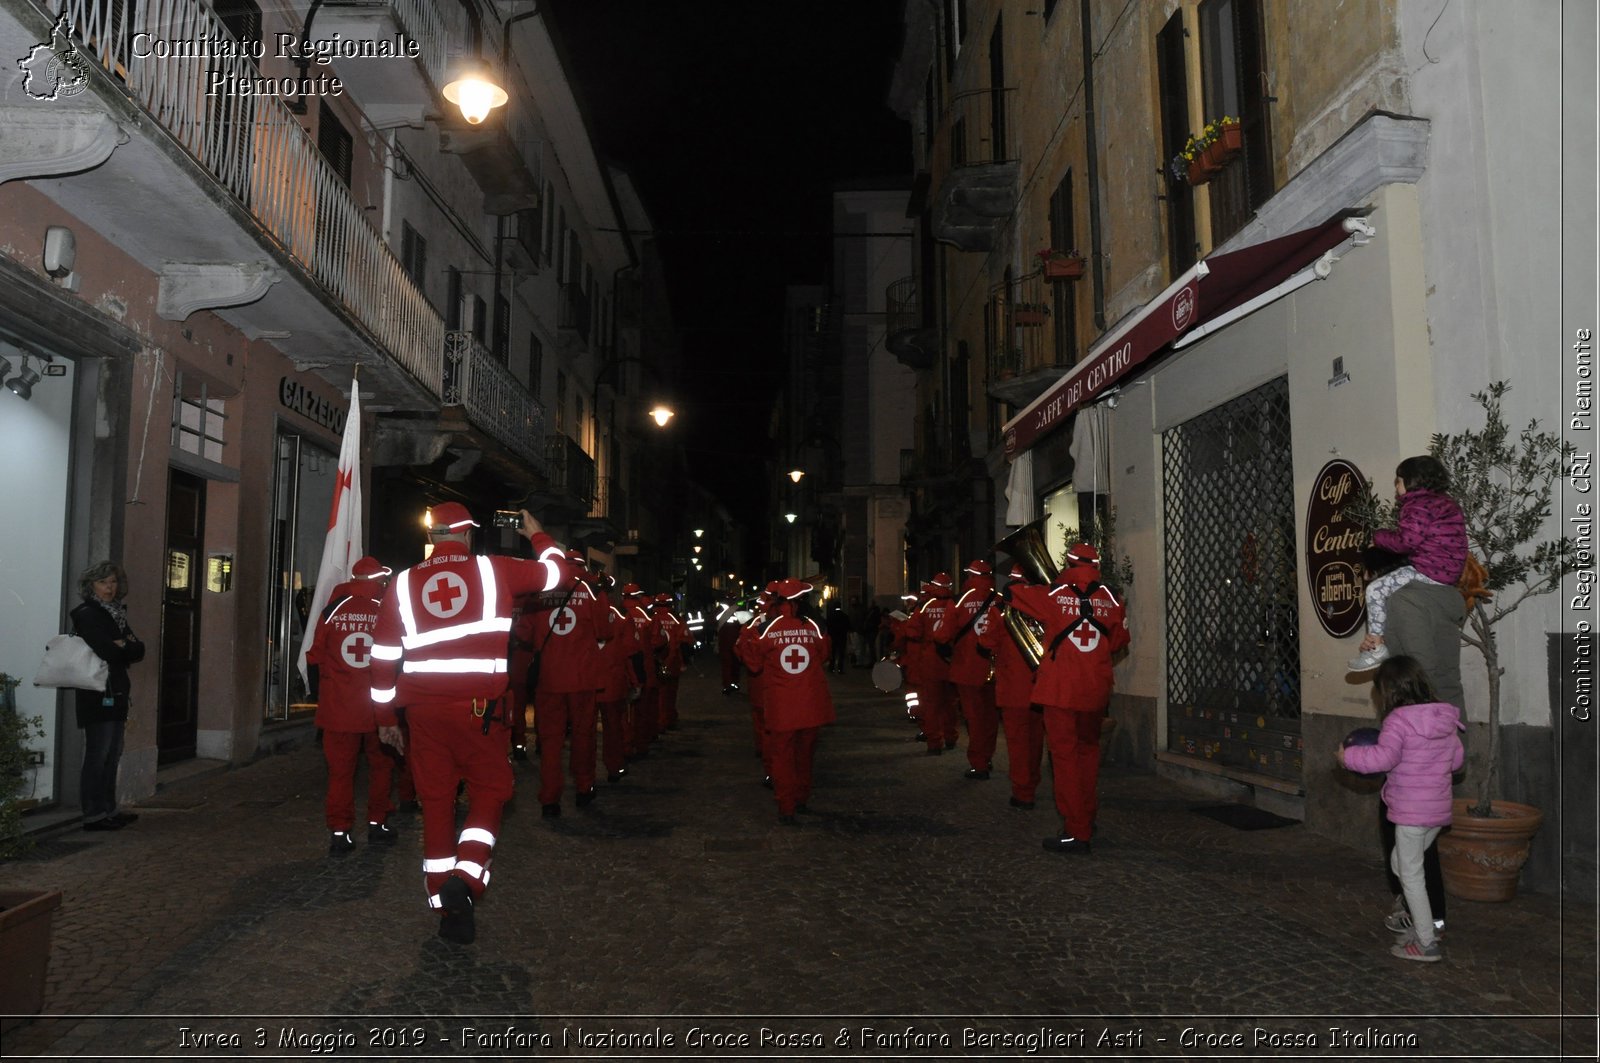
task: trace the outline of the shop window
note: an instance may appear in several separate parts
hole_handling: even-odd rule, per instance
[[[171,443],[173,448],[219,464],[223,459],[227,415],[224,400],[209,397],[206,384],[192,385],[186,389],[182,372],[176,376]]]
[[[1175,278],[1184,272],[1196,261],[1198,249],[1192,188],[1170,164],[1186,143],[1191,130],[1187,91],[1187,64],[1184,47],[1183,11],[1179,10],[1171,16],[1157,36],[1157,63],[1159,87],[1160,126],[1162,170],[1164,175],[1169,275]]]
[[[1223,243],[1251,219],[1255,211],[1274,193],[1267,91],[1269,80],[1265,62],[1264,31],[1261,0],[1205,0],[1198,9],[1206,121],[1225,115],[1239,117],[1244,141],[1243,152],[1207,186],[1211,209],[1211,245]]]

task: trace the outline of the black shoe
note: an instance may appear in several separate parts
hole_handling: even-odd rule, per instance
[[[974,768],[970,768],[964,773],[964,777],[969,780],[987,780],[992,776],[989,770],[982,770]]]
[[[762,784],[765,788],[772,789],[773,785],[772,779],[769,774],[762,779]]]
[[[608,784],[615,784],[627,776],[628,773],[626,768],[621,768],[614,772],[609,773],[607,778]]]
[[[1043,846],[1045,851],[1055,853],[1086,855],[1090,853],[1090,843],[1086,840],[1079,840],[1071,836],[1063,836],[1044,839]]]
[[[794,814],[788,814],[786,815],[779,815],[779,823],[786,826],[792,826],[797,825],[798,822]]]
[[[944,747],[947,750],[954,750],[958,746],[956,741],[950,740],[952,741],[946,741]]]
[[[576,795],[576,806],[579,808],[585,808],[594,802],[597,793],[592,789],[588,791],[581,792]]]
[[[398,841],[398,832],[388,827],[386,823],[368,823],[367,840],[369,844],[392,846]]]
[[[551,819],[558,818],[561,814],[561,807],[559,803],[551,803],[541,805],[542,814],[543,818]]]
[[[1021,811],[1031,811],[1035,809],[1036,805],[1035,801],[1024,801],[1012,795],[1009,801],[1010,806],[1014,809]]]
[[[83,822],[82,829],[86,831],[113,831],[121,829],[123,825],[112,817],[106,817],[98,820]]]
[[[528,752],[525,745],[513,745],[511,749],[511,755],[514,760],[521,761],[528,761]]]
[[[343,857],[355,849],[354,839],[348,831],[336,831],[331,834],[329,849],[329,857]]]
[[[914,739],[917,742],[926,742],[927,738],[925,733],[919,730]]]
[[[439,894],[443,911],[438,934],[442,938],[456,944],[471,944],[475,939],[475,920],[473,900],[467,882],[456,876],[450,876],[442,885]]]
[[[120,827],[124,827],[138,820],[139,816],[135,813],[125,812],[118,812],[111,815],[109,819]]]

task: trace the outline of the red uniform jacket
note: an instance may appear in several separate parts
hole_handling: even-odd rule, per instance
[[[655,618],[659,625],[663,641],[656,655],[656,659],[666,677],[676,677],[681,675],[685,669],[682,651],[684,645],[691,640],[687,627],[671,610],[657,610]]]
[[[372,594],[382,588],[373,580],[353,580],[337,585],[330,596],[330,607],[323,613],[307,657],[307,664],[317,666],[319,673],[319,695],[315,724],[327,732],[364,733],[375,730],[377,723],[371,698],[370,663],[380,603]]]
[[[537,691],[545,693],[573,693],[598,689],[603,685],[600,664],[600,642],[610,635],[610,620],[601,609],[590,586],[580,578],[571,588],[545,591],[533,599],[530,606],[531,632],[527,637],[539,657]]]
[[[634,668],[632,657],[638,652],[632,623],[624,612],[610,604],[609,595],[604,591],[598,591],[597,600],[602,613],[601,639],[599,669],[600,682],[596,698],[597,702],[621,702],[626,700],[632,688],[640,686],[641,682]]]
[[[814,621],[789,615],[785,608],[745,643],[741,658],[752,674],[762,677],[764,723],[769,731],[793,731],[834,722],[835,714],[825,675],[825,667],[831,652],[831,640]]]
[[[577,576],[551,538],[541,533],[532,537],[538,560],[470,554],[463,544],[448,541],[437,544],[432,558],[397,574],[383,601],[374,635],[371,696],[381,724],[394,724],[393,706],[455,706],[475,699],[494,700],[508,690],[508,652],[513,598],[560,587]]]
[[[751,652],[753,645],[770,618],[766,612],[757,612],[742,628],[735,643],[735,651],[750,673],[747,681],[746,690],[752,709],[761,710],[764,704],[763,682],[760,672],[749,667],[747,654]]]
[[[913,687],[947,681],[949,677],[949,664],[935,651],[932,633],[953,603],[948,598],[938,597],[929,600],[898,625],[895,635],[895,648],[902,651],[906,681]]]
[[[988,682],[991,664],[985,647],[981,653],[981,637],[990,625],[999,625],[1000,599],[993,592],[992,579],[973,577],[967,581],[961,597],[945,612],[932,633],[934,643],[953,646],[953,655],[949,663],[949,680],[957,685],[978,686]]]
[[[980,643],[992,652],[995,671],[995,699],[997,707],[1023,707],[1033,703],[1034,671],[1020,651],[1005,625],[1002,617],[997,615],[980,637]]]
[[[665,635],[658,619],[650,615],[647,609],[640,605],[634,605],[626,611],[633,624],[637,640],[636,652],[642,652],[644,657],[644,670],[643,685],[647,687],[659,686],[659,677],[657,667],[657,651],[665,645]]]
[[[1110,590],[1098,584],[1099,570],[1093,566],[1079,565],[1069,569],[1049,588],[1017,586],[1012,589],[1013,605],[1044,623],[1046,654],[1035,680],[1033,699],[1037,704],[1083,711],[1100,711],[1107,707],[1113,684],[1112,655],[1128,644],[1123,607]]]

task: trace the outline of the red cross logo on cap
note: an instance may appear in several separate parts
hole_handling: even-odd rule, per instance
[[[466,605],[469,594],[465,580],[459,575],[450,571],[443,571],[429,578],[424,585],[422,593],[422,603],[429,613],[440,619],[448,619],[461,612]]]
[[[784,650],[780,656],[780,664],[787,673],[797,675],[804,671],[810,662],[810,655],[806,647],[799,645],[792,645]]]
[[[344,639],[340,647],[341,657],[350,668],[363,669],[369,667],[370,653],[374,640],[369,633],[357,632],[351,634]]]
[[[1080,652],[1087,653],[1091,652],[1100,644],[1100,631],[1085,620],[1079,624],[1073,631],[1070,637]]]
[[[563,636],[571,632],[577,623],[576,612],[570,607],[563,607],[550,613],[549,618],[549,626],[554,635]]]

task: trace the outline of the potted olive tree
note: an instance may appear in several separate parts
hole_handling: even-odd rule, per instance
[[[1454,895],[1473,900],[1508,900],[1515,894],[1517,880],[1543,816],[1537,807],[1496,798],[1500,753],[1504,669],[1496,628],[1528,599],[1559,590],[1562,577],[1576,567],[1576,547],[1569,538],[1547,532],[1554,489],[1575,449],[1534,419],[1515,432],[1504,421],[1501,402],[1511,386],[1502,380],[1471,397],[1485,410],[1483,428],[1432,437],[1430,452],[1451,473],[1450,493],[1463,510],[1470,551],[1482,568],[1482,587],[1467,596],[1467,622],[1460,638],[1481,653],[1486,671],[1488,710],[1486,752],[1475,786],[1476,798],[1456,800],[1453,827],[1439,838],[1439,851],[1447,888]],[[1369,501],[1346,511],[1348,517],[1370,528],[1392,523],[1392,508]]]
[[[0,957],[0,1015],[26,1015],[38,1012],[42,1005],[54,910],[59,906],[62,894],[57,890],[2,888],[0,892]],[[16,857],[31,847],[22,830],[20,794],[30,769],[29,748],[33,741],[44,737],[39,717],[21,717],[15,709],[14,692],[19,680],[0,672],[0,859]],[[0,1021],[0,1030],[10,1026],[13,1020]]]

